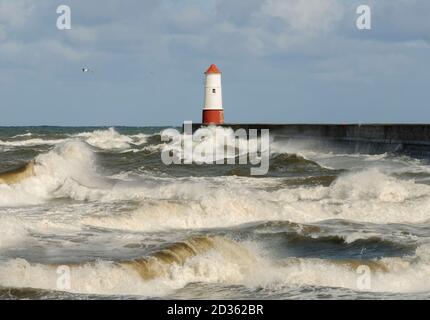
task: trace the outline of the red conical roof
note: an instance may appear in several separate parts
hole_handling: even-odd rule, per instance
[[[205,74],[216,73],[221,73],[221,72],[217,67],[215,64],[211,64],[210,66],[205,73]]]

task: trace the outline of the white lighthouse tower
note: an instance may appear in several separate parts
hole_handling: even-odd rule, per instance
[[[202,120],[203,124],[224,124],[224,113],[222,105],[222,96],[221,77],[221,73],[215,64],[212,64],[205,73],[206,77],[205,82],[205,97],[204,102],[203,115]]]

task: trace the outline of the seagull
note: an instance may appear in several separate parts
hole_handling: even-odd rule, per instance
[[[82,67],[82,72],[85,72],[83,73],[88,72],[93,71],[88,68],[84,67],[83,69]]]

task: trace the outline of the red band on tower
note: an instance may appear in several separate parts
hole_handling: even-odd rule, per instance
[[[204,108],[203,112],[202,123],[205,124],[223,124],[224,122],[224,111],[222,110],[205,110]]]

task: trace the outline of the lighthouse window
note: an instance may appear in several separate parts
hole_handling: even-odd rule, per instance
[[[216,93],[216,89],[212,89],[212,93]]]

